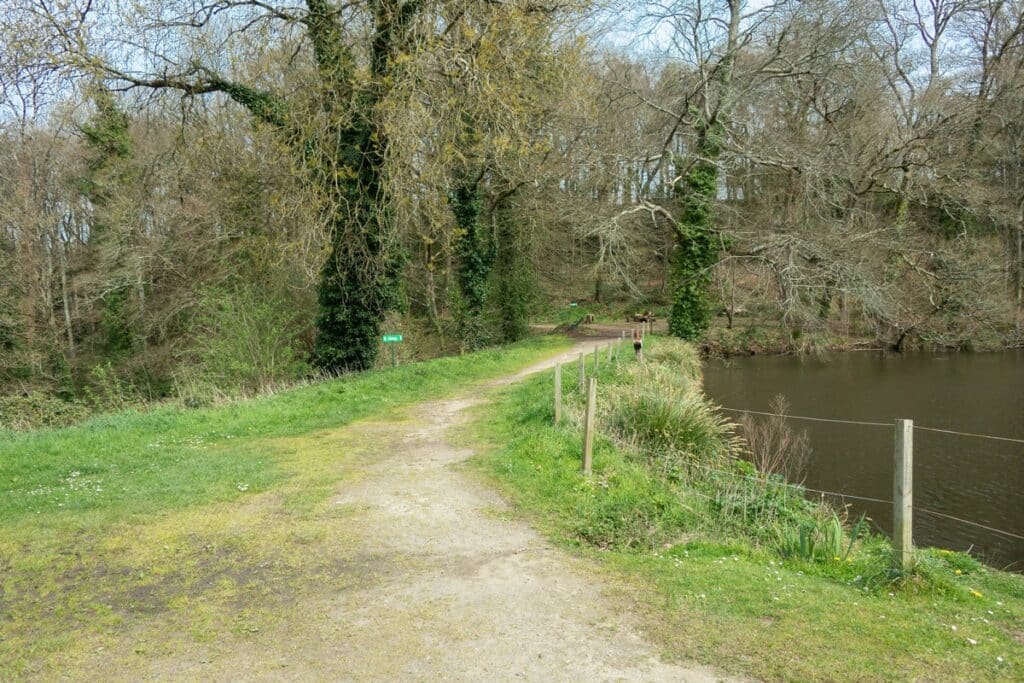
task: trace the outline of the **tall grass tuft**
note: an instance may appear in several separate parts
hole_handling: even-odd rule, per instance
[[[696,391],[658,384],[642,385],[626,385],[605,416],[609,428],[618,436],[667,466],[703,465],[719,467],[729,459],[733,433],[732,425],[715,413],[711,405]]]

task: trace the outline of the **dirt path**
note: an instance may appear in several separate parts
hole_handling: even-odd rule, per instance
[[[451,445],[452,436],[468,418],[466,409],[483,400],[480,390],[473,395],[420,404],[404,420],[364,422],[347,428],[348,436],[379,444],[375,457],[365,459],[362,475],[343,485],[331,504],[353,512],[346,522],[359,529],[355,556],[365,558],[367,579],[349,589],[296,607],[301,619],[289,618],[242,648],[233,648],[189,661],[176,657],[150,662],[144,677],[184,679],[309,680],[355,680],[708,681],[721,679],[704,667],[663,664],[619,599],[609,598],[583,564],[552,547],[525,523],[509,519],[502,498],[453,466],[471,456],[473,451]],[[552,365],[555,359],[491,384],[496,387]],[[564,361],[600,342],[588,341],[561,357]]]

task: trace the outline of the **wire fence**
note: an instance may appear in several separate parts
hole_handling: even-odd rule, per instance
[[[800,421],[849,425],[854,426],[893,429],[897,423],[797,415],[719,406],[720,411],[738,414],[746,414]],[[781,481],[772,481],[773,485],[787,487],[804,493],[815,493],[834,497],[880,504],[898,506],[897,500],[819,489]],[[960,517],[945,512],[932,510],[915,504],[913,510],[929,515],[987,531],[1008,538],[1024,540],[1024,535]],[[918,425],[914,424],[913,430],[1024,445],[1024,439]],[[765,484],[765,479],[691,462],[691,466],[733,477],[737,477]],[[636,449],[636,445],[611,437],[620,446]],[[712,498],[695,490],[696,494]]]
[[[893,424],[886,423],[805,416],[731,408],[719,406],[719,410],[742,414],[753,414],[787,419],[866,426],[892,428]],[[944,512],[935,511],[914,504],[914,511],[916,511],[979,528],[1014,539],[1024,540],[1024,535],[1000,529],[977,522],[964,519]],[[917,430],[1013,443],[1024,445],[1024,439],[1020,439],[947,429],[921,426],[914,424],[913,430]],[[839,497],[886,504],[894,504],[894,501],[829,491],[825,491],[804,487],[805,490]]]

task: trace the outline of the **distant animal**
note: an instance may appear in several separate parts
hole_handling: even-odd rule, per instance
[[[649,310],[642,313],[634,313],[631,318],[629,317],[625,318],[627,323],[632,322],[643,323],[654,322],[656,319],[654,314]]]

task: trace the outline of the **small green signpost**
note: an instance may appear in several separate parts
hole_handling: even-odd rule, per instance
[[[403,336],[400,334],[386,334],[382,336],[382,341],[386,344],[392,344],[391,348],[392,363],[393,367],[397,367],[396,352],[394,345],[393,344],[398,343],[403,341]]]

